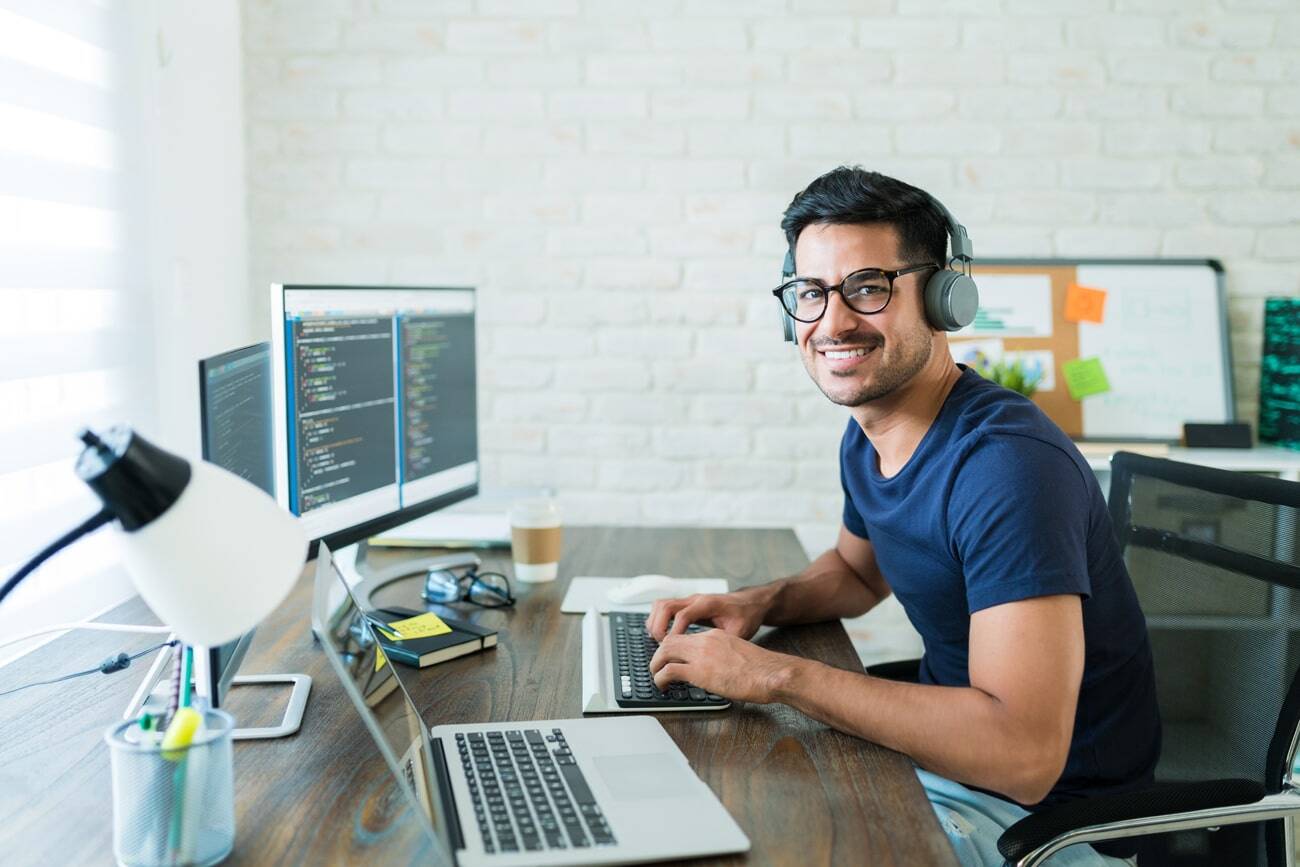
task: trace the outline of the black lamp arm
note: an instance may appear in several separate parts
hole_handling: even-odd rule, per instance
[[[59,538],[38,553],[0,587],[0,603],[25,578],[50,557],[83,536],[114,520],[116,516],[105,508]]]

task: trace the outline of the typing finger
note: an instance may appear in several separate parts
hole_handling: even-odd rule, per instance
[[[654,680],[658,689],[665,690],[672,682],[691,682],[689,664],[673,662],[665,665],[654,674]]]
[[[694,597],[660,600],[654,603],[646,626],[647,630],[656,641],[661,641],[668,632],[669,621]]]
[[[701,619],[705,619],[709,616],[708,605],[701,599],[697,597],[691,597],[688,603],[675,614],[668,634],[675,635],[684,633],[691,624]]]

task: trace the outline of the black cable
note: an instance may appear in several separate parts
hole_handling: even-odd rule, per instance
[[[166,647],[178,644],[178,640],[170,640],[146,649],[130,656],[120,653],[106,659],[97,667],[72,673],[55,678],[26,684],[0,692],[0,697],[19,691],[38,686],[55,684],[71,679],[95,673],[110,674],[127,668],[132,661]]]
[[[103,510],[85,521],[52,543],[36,555],[23,566],[0,588],[0,602],[25,578],[46,560],[81,537],[114,520],[116,516],[107,510]]]

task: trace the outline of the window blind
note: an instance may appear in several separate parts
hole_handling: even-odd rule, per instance
[[[68,0],[0,0],[0,576],[6,577],[31,555],[97,509],[97,501],[72,472],[79,428],[122,421],[147,423],[154,400],[147,335],[136,324],[149,319],[143,287],[132,279],[132,210],[129,154],[134,104],[128,61],[127,3]],[[19,587],[0,610],[0,636],[93,614],[130,591],[118,572],[111,536],[102,531],[56,556]]]

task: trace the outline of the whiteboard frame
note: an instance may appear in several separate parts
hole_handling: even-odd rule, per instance
[[[1220,324],[1220,350],[1225,373],[1223,385],[1227,422],[1238,421],[1235,399],[1235,369],[1232,356],[1228,314],[1225,269],[1219,260],[1212,258],[989,258],[978,257],[971,263],[975,268],[1007,266],[1025,267],[1130,266],[1193,266],[1208,267],[1214,272]],[[1107,436],[1103,437],[1080,437],[1081,442],[1142,442],[1179,443],[1180,439],[1141,437]],[[978,288],[978,275],[974,277]],[[1198,421],[1186,418],[1185,422]]]

